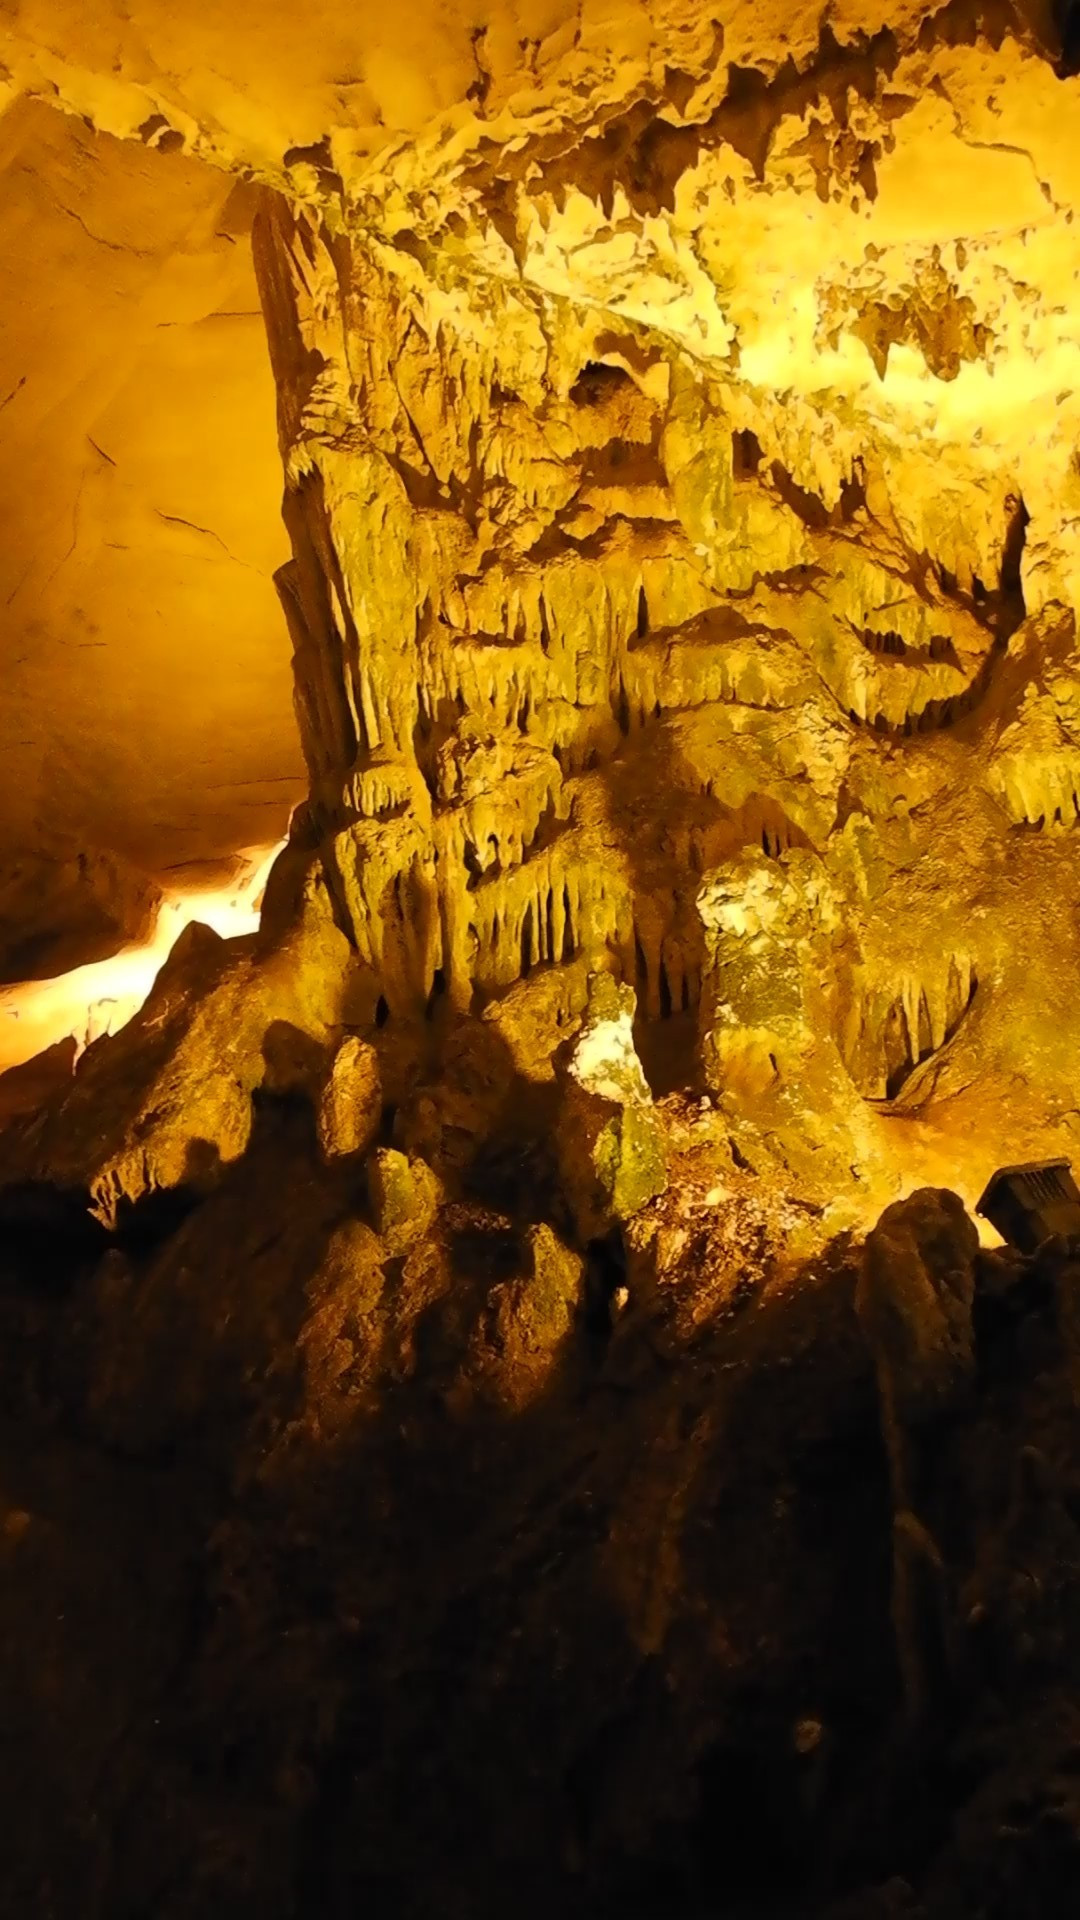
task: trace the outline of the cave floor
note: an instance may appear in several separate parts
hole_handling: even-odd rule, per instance
[[[904,1721],[890,1613],[890,1496],[872,1372],[853,1307],[859,1250],[847,1236],[796,1259],[748,1202],[721,1224],[665,1195],[668,1262],[651,1293],[630,1252],[630,1303],[611,1324],[594,1297],[555,1345],[539,1387],[506,1391],[491,1304],[519,1270],[528,1220],[475,1194],[445,1205],[425,1242],[373,1272],[356,1192],[321,1167],[302,1110],[266,1108],[250,1151],[207,1200],[121,1249],[9,1245],[0,1296],[5,1414],[0,1432],[0,1772],[8,1814],[0,1877],[2,1910],[56,1916],[397,1916],[568,1915],[1065,1914],[1080,1889],[1080,1470],[1067,1341],[1043,1305],[985,1335],[977,1403],[941,1437],[932,1501],[955,1589],[993,1594],[991,1653],[965,1654],[959,1684],[918,1729]],[[1052,1458],[1062,1491],[1054,1518],[1017,1546],[1003,1519],[1012,1465],[1026,1443]]]

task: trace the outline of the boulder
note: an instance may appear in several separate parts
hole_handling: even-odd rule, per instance
[[[58,1196],[112,1231],[127,1207],[156,1191],[183,1187],[204,1189],[245,1150],[251,1133],[255,1090],[318,1092],[328,1056],[340,1037],[340,1017],[353,955],[324,902],[314,902],[288,936],[272,946],[257,936],[225,941],[208,927],[193,922],[181,933],[140,1012],[116,1035],[104,1037],[87,1048],[69,1085],[45,1108],[10,1128],[0,1171],[0,1211],[37,1215],[43,1195]]]
[[[433,1219],[441,1197],[439,1182],[429,1166],[420,1157],[410,1157],[396,1149],[380,1148],[372,1155],[368,1165],[368,1189],[373,1225],[391,1252],[399,1253],[426,1231]]]
[[[348,1035],[338,1048],[319,1096],[316,1119],[318,1143],[323,1160],[330,1165],[357,1159],[368,1151],[374,1142],[381,1121],[382,1095],[378,1057],[373,1047],[357,1035]]]
[[[972,1320],[978,1233],[959,1196],[949,1190],[925,1188],[888,1207],[867,1238],[856,1303],[861,1325],[898,1416],[908,1423],[917,1424],[949,1406],[970,1380],[975,1366]]]
[[[495,1289],[490,1324],[493,1337],[485,1350],[486,1371],[498,1402],[517,1411],[533,1402],[549,1382],[575,1325],[581,1304],[584,1281],[584,1264],[580,1256],[564,1245],[547,1224],[537,1224],[528,1232],[526,1273]]]
[[[666,1185],[666,1140],[634,1046],[633,1029],[636,1002],[633,990],[601,972],[590,977],[586,1009],[580,1029],[561,1064],[562,1094],[558,1123],[557,1152],[563,1189],[582,1243],[602,1237],[614,1226],[632,1217]]]
[[[978,1234],[959,1197],[952,1191],[926,1188],[888,1207],[867,1238],[856,1296],[857,1315],[875,1363],[885,1439],[898,1507],[911,1506],[918,1437],[957,1405],[974,1377],[975,1357],[972,1316]]]

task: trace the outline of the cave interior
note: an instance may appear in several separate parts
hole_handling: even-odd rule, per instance
[[[1080,1903],[1080,992],[1080,7],[1058,0],[422,0],[392,16],[275,0],[15,0],[0,11],[0,1142],[0,1911],[52,1920],[429,1920],[548,1920],[1064,1920]]]

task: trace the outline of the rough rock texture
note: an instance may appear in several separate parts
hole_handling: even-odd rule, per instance
[[[425,1233],[431,1225],[438,1203],[438,1186],[430,1168],[418,1157],[411,1158],[394,1148],[379,1148],[372,1156],[368,1176],[368,1189],[372,1216],[376,1229],[395,1253],[399,1253]]]
[[[590,978],[585,1010],[575,1039],[567,1045],[562,1096],[557,1121],[558,1156],[562,1184],[582,1243],[598,1239],[632,1217],[662,1190],[666,1180],[666,1141],[633,1042],[634,993],[603,973]]]
[[[304,177],[307,207],[268,199],[257,227],[257,261],[278,388],[293,563],[281,573],[311,785],[310,820],[341,918],[393,1016],[416,1016],[443,990],[458,1011],[505,992],[534,968],[575,958],[623,972],[651,1020],[700,1008],[706,1069],[741,1121],[797,1158],[796,1117],[810,1109],[823,1191],[851,1181],[886,1194],[896,1169],[933,1170],[938,1111],[1003,1151],[997,1090],[1009,1078],[1038,1084],[1008,1115],[1015,1148],[1069,1138],[1072,1043],[1045,1049],[1038,1031],[1075,1034],[1068,966],[1068,705],[1074,677],[1077,309],[1067,122],[1078,89],[1050,68],[1021,21],[948,9],[856,33],[837,21],[776,59],[762,18],[754,63],[739,56],[737,17],[717,37],[679,40],[679,62],[645,83],[627,39],[582,85],[582,118],[557,149],[543,120],[549,74],[537,72],[532,118],[479,82],[451,140],[430,129],[381,163],[333,139]],[[741,886],[774,893],[772,949],[756,952],[757,1015],[738,1014],[715,979],[717,888],[733,897],[723,930],[736,972]],[[1035,442],[1029,424],[1041,393],[1050,425]],[[1039,315],[1055,310],[1052,350]]]
[[[279,1094],[301,1089],[313,1101],[336,1053],[347,1011],[351,952],[317,893],[289,935],[277,942],[257,937],[229,941],[194,921],[178,939],[141,1011],[117,1035],[104,1035],[85,1050],[69,1090],[5,1135],[1,1183],[16,1211],[24,1204],[35,1214],[60,1198],[111,1230],[127,1208],[162,1190],[204,1187],[247,1148],[253,1121],[253,1095],[262,1088]]]
[[[335,1053],[325,1084],[319,1093],[316,1122],[320,1148],[328,1164],[362,1155],[372,1145],[382,1119],[382,1097],[378,1061],[373,1048],[358,1035],[348,1035]]]
[[[279,572],[311,791],[305,829],[368,981],[369,1004],[399,1021],[484,1007],[538,968],[572,962],[622,972],[648,1020],[696,1016],[705,1074],[749,1142],[799,1168],[816,1200],[843,1190],[862,1213],[908,1178],[941,1177],[942,1126],[977,1137],[986,1161],[1071,1142],[1076,1021],[1071,894],[1080,407],[1073,122],[1080,93],[1058,21],[1010,6],[724,7],[715,20],[676,0],[654,18],[630,0],[524,11],[514,30],[455,6],[412,24],[262,21],[254,67],[240,15],[214,22],[197,6],[179,30],[152,0],[78,30],[61,0],[40,0],[6,26],[9,82],[188,165],[192,154],[266,183],[255,252],[278,395],[292,561]],[[723,980],[739,970],[740,892],[768,898],[772,933],[755,947],[756,1012],[739,1011]],[[404,50],[426,33],[423,79]]]
[[[1076,38],[1070,10],[879,0],[800,4],[529,0],[486,17],[476,0],[399,11],[108,4],[26,0],[3,13],[4,82],[113,134],[260,184],[255,260],[276,388],[291,560],[278,570],[309,788],[249,943],[189,930],[130,1027],[90,1047],[54,1101],[0,1143],[0,1688],[12,1748],[0,1905],[84,1920],[506,1915],[1047,1920],[1080,1899],[1080,1267],[1068,1244],[988,1261],[964,1207],[995,1163],[1072,1143],[1080,952],[1073,836],[1080,813],[1080,335]]]
[[[920,1521],[894,1513],[870,1351],[855,1315],[859,1246],[833,1240],[775,1185],[731,1161],[714,1115],[665,1104],[673,1178],[634,1224],[627,1306],[612,1322],[596,1314],[582,1260],[537,1212],[448,1197],[406,1246],[379,1231],[355,1185],[321,1163],[309,1110],[264,1098],[248,1150],[189,1215],[90,1258],[6,1239],[0,1261],[0,1655],[9,1818],[0,1865],[4,1907],[95,1920],[151,1910],[175,1920],[230,1914],[390,1913],[628,1915],[773,1914],[787,1919],[1068,1913],[1080,1888],[1080,1726],[1076,1268],[1053,1249],[1021,1263],[1011,1317],[978,1316],[972,1390],[927,1457]]]

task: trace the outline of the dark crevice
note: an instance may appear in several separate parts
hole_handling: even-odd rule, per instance
[[[826,529],[830,524],[831,518],[829,510],[819,496],[799,485],[779,461],[774,461],[769,469],[772,483],[786,506],[809,528],[820,531]]]
[[[603,362],[587,362],[570,389],[570,399],[576,406],[591,407],[602,407],[629,388],[636,394],[638,390],[631,376],[622,368]]]
[[[885,1100],[894,1102],[919,1068],[939,1055],[954,1037],[974,1002],[978,988],[978,980],[973,970],[965,995],[959,970],[954,959],[950,963],[945,1027],[941,1045],[934,1047],[928,1001],[925,989],[920,995],[915,1033],[911,1031],[907,1011],[901,998],[888,1009],[884,1029],[887,1060],[891,1055],[894,1063],[886,1075]]]
[[[733,477],[737,480],[750,478],[758,474],[763,456],[762,448],[755,433],[751,430],[745,429],[732,432],[732,463]]]

